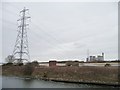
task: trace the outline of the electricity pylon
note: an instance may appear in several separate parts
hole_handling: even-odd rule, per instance
[[[29,50],[28,43],[27,34],[28,24],[29,26],[28,22],[27,24],[28,18],[30,18],[30,17],[26,15],[26,12],[30,9],[26,9],[24,6],[24,8],[21,12],[20,10],[20,19],[17,20],[19,25],[18,26],[18,33],[14,48],[13,53],[14,58],[15,56],[15,61],[17,61],[17,63],[23,63],[23,60],[25,60],[29,61],[30,59]]]

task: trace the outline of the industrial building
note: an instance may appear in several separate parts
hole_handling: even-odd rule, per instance
[[[87,59],[86,57],[86,62],[99,61],[104,61],[104,53],[101,54],[103,55],[93,56],[89,56]]]

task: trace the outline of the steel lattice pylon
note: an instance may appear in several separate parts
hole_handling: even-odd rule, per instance
[[[26,60],[29,61],[30,59],[29,51],[28,44],[27,34],[28,24],[29,26],[28,22],[27,24],[28,18],[30,18],[30,17],[26,15],[26,12],[29,10],[24,7],[25,8],[21,11],[20,12],[20,19],[17,20],[19,25],[18,26],[18,33],[14,48],[13,55],[15,58],[15,60],[13,60],[18,62],[16,63],[21,63],[24,61],[22,60]]]

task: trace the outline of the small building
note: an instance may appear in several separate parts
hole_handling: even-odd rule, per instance
[[[55,67],[57,62],[58,61],[49,61],[49,67]]]

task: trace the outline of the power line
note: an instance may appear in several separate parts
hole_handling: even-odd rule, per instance
[[[48,37],[49,39],[51,39],[51,40],[48,40],[44,38],[45,41],[48,43],[49,45],[53,46],[53,45],[56,46],[56,45],[54,45],[55,44],[54,42],[57,42],[59,44],[62,42],[60,41],[55,38],[52,35],[47,32],[43,30],[39,26],[32,22],[32,27],[34,24],[35,28],[38,28],[33,30],[39,30],[43,32],[43,34],[45,34],[46,37]],[[59,50],[63,50],[64,47],[61,47],[61,46],[57,46]],[[36,33],[37,34],[37,37],[42,37],[43,38],[42,36],[39,35],[38,33]],[[8,12],[12,14],[15,14],[16,13]],[[53,40],[51,41],[51,40]],[[54,41],[52,42],[52,41]]]
[[[62,42],[58,40],[48,33],[44,30],[42,30],[39,26],[32,22],[31,21],[32,25],[33,25],[39,30],[43,32],[45,35],[53,40],[58,43],[60,43]],[[9,21],[8,20],[9,23],[13,24],[15,23],[13,23]],[[4,19],[3,21],[7,22],[5,21],[8,21]],[[14,13],[9,12],[12,14]]]
[[[43,37],[39,34],[32,30],[30,30],[32,34],[34,33],[35,35],[38,39],[39,41],[41,39],[42,41],[42,39],[51,46],[54,47],[52,46],[56,47],[56,44],[50,40],[48,40],[48,39]],[[61,49],[60,46],[58,49],[62,50]],[[35,28],[34,30],[36,30]],[[40,39],[39,40],[39,38],[40,38]],[[32,31],[33,31],[33,32],[32,32]]]
[[[13,2],[12,4],[8,3],[6,4],[8,4],[12,7],[19,10],[22,9],[17,7],[18,6],[13,5]]]
[[[8,23],[12,25],[17,25],[17,23],[12,22],[8,20],[2,18],[2,20],[0,17],[0,19],[2,22],[2,23],[6,22],[4,23]]]
[[[53,41],[53,40],[58,43],[61,43],[61,41],[60,41],[55,38],[50,34],[44,30],[43,30],[37,25],[32,21],[32,23],[31,21],[32,25],[34,25],[37,29],[38,30],[42,31],[43,33]],[[19,8],[13,5],[9,4],[11,6],[18,9]],[[15,13],[8,11],[12,14],[16,14]],[[5,19],[4,21],[6,21]],[[12,23],[11,21],[10,23]],[[8,22],[9,22],[9,21],[8,20]]]
[[[51,41],[44,38],[34,31],[34,32],[31,32],[33,36],[33,33],[39,38],[39,37],[43,39],[48,43],[50,43],[48,44],[53,46],[53,43],[49,42]],[[16,24],[12,22],[4,19],[2,20],[4,21],[11,24],[11,25],[15,25]],[[30,30],[28,31],[32,31],[34,30]],[[44,31],[40,29],[39,29],[39,30]],[[37,30],[37,29],[33,29],[36,30]],[[9,28],[9,27],[8,26],[8,28]],[[44,33],[43,32],[43,34],[44,34]],[[46,35],[45,34],[45,36],[46,36]]]
[[[43,32],[43,34],[46,34],[44,36],[46,36],[49,37],[49,39],[51,38],[51,40],[52,40],[51,42],[49,40],[46,39],[47,43],[51,44],[53,46],[53,45],[56,46],[56,45],[54,45],[55,43],[54,41],[56,41],[57,43],[60,44],[60,42],[53,38],[50,34],[42,30],[39,26],[37,26],[37,25],[32,23],[32,25],[34,25],[36,29],[33,30],[38,30]],[[65,48],[60,46],[57,46],[59,50],[63,50]],[[37,36],[41,36],[38,33]],[[45,38],[44,39],[45,40]],[[53,41],[53,42],[52,41]],[[63,48],[63,49],[62,48]]]
[[[61,41],[52,36],[52,35],[44,30],[41,29],[43,28],[39,28],[41,27],[37,25],[32,21],[31,20],[32,25],[34,25],[37,29],[38,30],[42,31],[45,35],[46,33],[46,36],[50,37],[50,38],[58,43],[61,43]]]
[[[5,13],[11,13],[9,14],[14,15],[18,16],[19,15],[14,12],[7,9],[3,7],[2,10],[3,8],[2,12],[3,12],[8,11]],[[6,11],[4,11],[4,10],[5,10]]]

